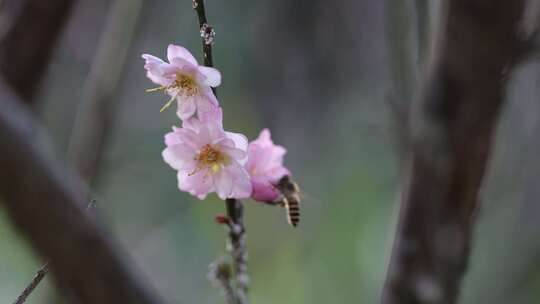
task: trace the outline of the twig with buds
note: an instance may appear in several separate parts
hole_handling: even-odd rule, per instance
[[[209,265],[209,269],[210,268],[208,276],[209,280],[223,289],[223,293],[227,304],[237,304],[237,297],[231,281],[232,272],[230,264],[223,261],[219,260]]]
[[[227,215],[221,214],[216,215],[215,220],[218,224],[224,225],[228,228],[229,234],[229,238],[227,248],[231,255],[232,259],[232,267],[234,271],[234,288],[232,292],[237,304],[245,304],[249,303],[247,295],[249,279],[247,272],[247,251],[245,245],[245,229],[243,223],[243,207],[241,201],[236,199],[226,199],[227,211]],[[215,271],[211,271],[210,276],[214,281],[219,280],[219,274]],[[215,262],[211,266],[211,270],[216,268],[212,266],[215,265],[225,264],[222,262]],[[227,288],[222,283],[222,287],[225,289],[225,293],[227,293]]]
[[[227,301],[234,299],[236,304],[245,304],[249,303],[247,295],[249,278],[247,272],[247,251],[245,245],[245,229],[243,223],[243,207],[241,201],[236,199],[226,199],[227,212],[227,216],[220,216],[216,217],[216,221],[221,224],[226,224],[229,229],[229,241],[228,248],[231,255],[234,273],[234,290],[232,287],[228,278],[228,284],[221,284],[227,297]],[[204,3],[204,0],[193,0],[193,6],[198,16],[203,49],[204,65],[209,67],[213,67],[212,52],[212,45],[215,36],[215,32],[212,26],[207,21]],[[211,90],[216,94],[215,88]],[[225,282],[221,279],[220,281]]]
[[[247,252],[245,244],[245,228],[243,224],[243,206],[240,200],[234,199],[226,199],[227,213],[229,220],[228,227],[229,225],[229,240],[228,249],[232,257],[235,280],[236,291],[239,304],[244,304],[249,303],[247,296],[249,280],[249,277],[247,271]]]
[[[196,11],[199,19],[200,32],[202,41],[204,64],[206,66],[213,67],[212,54],[212,45],[215,34],[215,32],[213,28],[207,21],[205,9],[204,2],[203,0],[193,0],[193,7]]]

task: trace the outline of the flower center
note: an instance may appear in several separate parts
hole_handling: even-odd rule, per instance
[[[184,93],[188,96],[192,96],[197,95],[199,91],[199,87],[198,87],[196,82],[193,78],[193,77],[188,75],[177,73],[176,76],[175,80],[173,82],[169,87],[183,90],[183,94]]]
[[[215,173],[221,169],[221,165],[226,162],[226,157],[218,150],[214,149],[211,145],[207,144],[202,147],[202,148],[195,158],[197,162],[197,171],[204,168],[209,168]]]
[[[151,92],[162,91],[167,92],[167,90],[172,89],[177,92],[170,93],[171,97],[159,111],[162,112],[171,105],[174,100],[176,99],[177,95],[181,94],[185,95],[189,97],[194,96],[199,94],[199,87],[193,77],[194,76],[177,73],[175,79],[170,85],[166,86],[162,86],[146,90],[146,92]]]

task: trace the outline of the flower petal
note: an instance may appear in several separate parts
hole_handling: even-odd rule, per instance
[[[223,147],[222,146],[221,151],[229,156],[234,159],[238,161],[240,161],[246,159],[247,154],[246,152],[239,149],[227,147]]]
[[[277,194],[274,185],[279,179],[285,175],[290,175],[290,171],[283,165],[283,158],[286,152],[286,148],[274,144],[271,139],[271,135],[269,129],[263,129],[256,140],[249,143],[248,152],[248,161],[245,165],[245,167],[251,175],[251,180],[253,188],[252,198],[256,200],[265,201],[273,200],[272,198]]]
[[[183,47],[178,45],[170,44],[169,45],[167,51],[167,57],[170,63],[171,62],[176,58],[179,58],[187,61],[196,66],[198,65],[197,61],[189,51]]]
[[[197,66],[192,64],[184,59],[178,58],[174,58],[170,63],[163,66],[162,71],[164,76],[174,79],[177,77],[177,74],[182,74],[192,76],[196,74],[197,70]]]
[[[147,71],[147,77],[153,82],[162,86],[166,86],[170,84],[172,80],[167,78],[163,73],[163,69],[169,65],[158,57],[148,54],[143,54],[142,57],[145,61],[144,67]]]
[[[221,107],[217,107],[212,109],[212,111],[206,111],[198,118],[200,119],[202,123],[209,124],[216,124],[221,127],[223,126],[222,119],[223,115]]]
[[[177,134],[173,131],[166,134],[165,133],[164,140],[165,144],[168,146],[181,143],[181,141]]]
[[[217,115],[213,112],[215,112],[219,110],[219,104],[217,100],[213,94],[210,89],[210,95],[209,95],[202,93],[201,94],[197,100],[197,113],[198,117],[206,117],[210,115]],[[219,124],[222,125],[221,118],[219,120]]]
[[[253,193],[251,195],[252,198],[256,200],[265,202],[269,201],[273,201],[277,199],[279,195],[278,191],[275,187],[266,176],[258,176],[253,178],[252,176],[251,181],[253,189]]]
[[[194,172],[191,170],[183,170],[178,172],[177,176],[178,180],[178,186],[181,191],[184,191],[196,196],[200,199],[204,199],[208,193],[214,191],[213,180],[211,174],[209,174],[208,170],[201,170]]]
[[[233,187],[233,176],[226,170],[222,169],[214,174],[214,186],[219,197],[224,200],[228,198],[230,198]]]
[[[181,141],[186,144],[195,149],[198,149],[204,145],[206,141],[202,138],[199,135],[199,134],[194,131],[190,129],[183,128],[179,130],[178,129],[177,134]]]
[[[233,188],[230,197],[240,199],[250,197],[252,193],[252,186],[248,172],[238,163],[234,161],[224,169],[229,172],[233,179]]]
[[[173,169],[177,170],[181,170],[185,168],[188,162],[195,162],[193,161],[195,154],[195,150],[187,145],[183,144],[179,144],[171,146],[165,148],[162,153],[162,156],[165,162],[170,165]]]
[[[230,132],[225,132],[226,136],[230,139],[234,141],[235,145],[235,149],[236,148],[242,151],[246,151],[247,152],[248,144],[248,140],[246,136],[242,134],[238,133]],[[241,165],[245,165],[248,160],[247,155],[247,153],[246,153],[245,157],[241,159],[237,159]]]
[[[222,121],[222,113],[221,108],[217,107],[210,111],[201,113],[200,119],[201,123],[205,128],[208,132],[209,139],[211,143],[217,143],[222,139],[226,137],[225,131],[223,130]]]
[[[199,72],[205,76],[203,81],[205,85],[212,87],[216,87],[220,85],[221,83],[221,73],[216,69],[211,67],[199,66]]]
[[[273,143],[271,140],[271,134],[268,128],[264,128],[260,133],[258,138],[257,139],[258,142],[263,145],[272,145]]]
[[[186,120],[193,116],[195,113],[197,109],[196,100],[193,96],[189,97],[178,96],[177,98],[178,102],[177,115],[181,120]]]

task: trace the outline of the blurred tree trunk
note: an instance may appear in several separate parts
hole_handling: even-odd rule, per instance
[[[91,68],[83,89],[83,96],[78,108],[68,148],[68,157],[72,162],[84,181],[91,185],[98,172],[102,154],[106,144],[106,140],[114,110],[114,98],[128,51],[138,20],[142,5],[142,0],[115,0],[109,10],[108,17],[102,32]]]
[[[32,104],[40,82],[46,69],[51,53],[55,46],[62,28],[68,17],[74,0],[1,0],[0,5],[0,71],[5,81],[22,100],[27,103]]]
[[[523,54],[523,43],[518,36],[524,1],[447,0],[444,4],[434,57],[431,61],[425,80],[414,103],[409,123],[409,154],[399,221],[392,256],[382,297],[382,304],[414,304],[418,303],[441,304],[456,303],[461,280],[465,271],[470,249],[474,218],[474,212],[478,205],[478,195],[491,150],[491,142],[502,103],[508,75]]]
[[[49,156],[35,138],[40,129],[33,116],[4,83],[0,80],[0,145],[2,152],[0,159],[0,204],[4,207],[9,218],[18,230],[41,256],[51,260],[51,272],[67,303],[99,304],[155,304],[161,302],[129,261],[129,255],[125,254],[104,230],[95,216],[91,217],[85,211],[86,202],[81,187],[82,183],[69,167]]]

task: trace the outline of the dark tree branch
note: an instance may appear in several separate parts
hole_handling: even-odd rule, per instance
[[[62,28],[68,18],[70,10],[73,5],[74,0],[3,0],[0,9],[1,20],[0,29],[0,70],[5,82],[11,86],[14,92],[22,98],[24,102],[31,103],[41,79],[43,76],[53,50]]]
[[[203,53],[203,57],[204,65],[209,67],[213,67],[212,50],[212,45],[215,34],[215,32],[213,28],[207,21],[206,13],[205,9],[204,0],[192,0],[193,6],[198,16],[199,22],[200,31]],[[217,97],[217,92],[216,88],[212,87],[212,90]]]
[[[212,47],[213,37],[215,34],[212,26],[208,23],[205,9],[204,0],[193,0],[193,7],[196,11],[198,16],[202,43],[204,65],[206,66],[213,67],[212,52]]]
[[[418,303],[443,304],[455,303],[459,293],[459,285],[465,271],[470,249],[474,219],[474,212],[478,206],[478,196],[491,150],[491,144],[502,103],[508,74],[520,59],[522,44],[518,36],[518,25],[523,12],[524,1],[485,0],[447,0],[443,5],[443,15],[435,56],[431,62],[426,80],[420,88],[419,96],[414,104],[409,126],[410,150],[399,221],[386,282],[382,296],[382,304],[414,304]]]
[[[9,90],[5,84],[0,83],[0,145],[2,152],[0,159],[0,204],[4,205],[10,219],[41,256],[53,261],[50,267],[56,282],[63,292],[72,302],[109,304],[116,303],[160,303],[135,275],[125,256],[120,254],[111,240],[107,238],[98,224],[84,212],[84,196],[79,179],[60,163],[48,157],[37,143],[38,128],[29,113]]]

